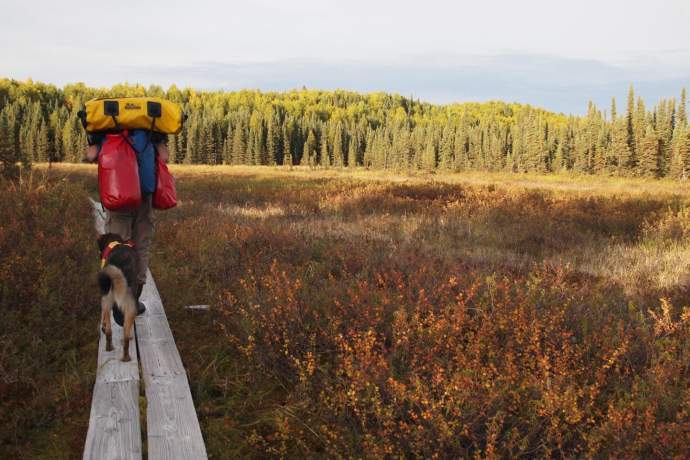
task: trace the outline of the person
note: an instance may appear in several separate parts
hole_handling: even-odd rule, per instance
[[[145,312],[145,306],[139,299],[146,280],[149,258],[149,249],[153,235],[154,227],[152,212],[152,194],[143,195],[141,205],[132,212],[108,211],[105,226],[106,233],[116,233],[125,241],[133,240],[139,263],[139,270],[138,277],[139,285],[138,292],[134,293],[138,306],[138,314]],[[104,133],[87,134],[88,146],[85,153],[85,160],[89,162],[96,162],[105,137]],[[169,151],[167,147],[167,136],[156,132],[151,132],[151,141],[160,159],[167,164],[169,157]]]

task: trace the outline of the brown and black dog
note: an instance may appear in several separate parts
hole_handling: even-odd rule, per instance
[[[115,321],[124,328],[122,361],[130,361],[129,344],[132,337],[134,320],[137,314],[137,301],[135,296],[139,291],[139,284],[137,280],[138,266],[138,258],[133,244],[125,241],[117,234],[107,233],[98,237],[98,243],[101,253],[101,264],[102,268],[98,275],[98,281],[102,296],[101,300],[102,312],[102,330],[106,336],[106,351],[113,351],[110,315],[112,310]]]

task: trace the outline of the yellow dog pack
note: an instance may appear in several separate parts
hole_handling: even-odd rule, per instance
[[[150,97],[124,97],[122,98],[110,98],[94,99],[85,103],[85,108],[79,114],[85,129],[90,133],[101,131],[124,129],[144,129],[166,134],[177,134],[181,130],[184,116],[181,107],[177,104],[160,98]]]

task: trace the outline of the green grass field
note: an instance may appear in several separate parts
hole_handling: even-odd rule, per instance
[[[210,458],[553,457],[684,458],[690,444],[690,184],[629,179],[501,174],[409,175],[377,172],[246,167],[172,166],[178,181],[179,207],[158,213],[151,264],[188,376]],[[97,197],[96,168],[91,166],[38,166],[18,184],[2,183],[0,191],[0,451],[2,458],[79,458],[86,433],[97,351],[98,293],[95,280],[99,260],[87,196]],[[210,304],[210,311],[188,311],[184,305]]]

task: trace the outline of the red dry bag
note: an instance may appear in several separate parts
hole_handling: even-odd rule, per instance
[[[136,153],[126,139],[128,134],[126,130],[121,134],[107,134],[99,153],[98,170],[99,190],[102,204],[106,208],[113,211],[131,211],[139,207],[142,201]]]
[[[153,195],[152,204],[155,209],[163,210],[171,208],[177,205],[175,182],[174,178],[169,171],[166,163],[158,156],[156,156],[156,189]]]

